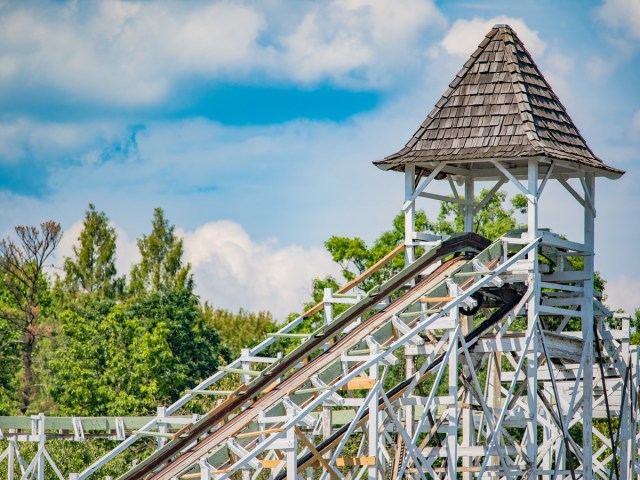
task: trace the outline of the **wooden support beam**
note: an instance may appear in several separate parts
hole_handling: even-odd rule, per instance
[[[261,462],[263,468],[268,469],[275,469],[279,468],[286,463],[285,462],[284,460],[276,459],[264,459],[259,461]]]
[[[374,387],[376,383],[375,379],[368,377],[359,377],[347,382],[346,386],[341,389],[346,390],[351,390],[370,389]]]
[[[318,451],[315,447],[313,443],[309,441],[309,440],[300,429],[297,425],[293,428],[298,437],[302,442],[305,446],[320,463],[324,469],[328,472],[331,479],[333,480],[337,480],[341,477],[329,463]]]
[[[441,297],[424,297],[420,299],[421,304],[422,303],[437,303],[448,302],[453,300],[457,297],[447,296],[443,296]]]
[[[358,457],[337,457],[335,463],[336,467],[341,467],[364,466],[371,466],[376,464],[376,458],[372,456],[362,456]],[[316,461],[308,466],[315,467],[317,468],[321,465]]]
[[[270,428],[272,429],[268,429],[253,431],[246,432],[236,435],[235,439],[249,438],[257,436],[281,432],[285,429],[281,428]]]
[[[363,466],[370,466],[376,464],[376,458],[372,456],[364,456],[362,457],[338,457],[335,463],[337,467]]]

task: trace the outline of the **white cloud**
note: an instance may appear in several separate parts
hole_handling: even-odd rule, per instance
[[[441,27],[445,25],[445,19],[431,0],[351,0],[345,1],[333,0],[329,2],[316,4],[303,18],[292,33],[281,39],[284,49],[284,59],[288,66],[290,75],[302,81],[316,81],[326,76],[343,83],[349,83],[351,72],[356,74],[355,80],[373,84],[384,83],[393,65],[403,65],[405,70],[415,60],[422,61],[416,44],[427,27]]]
[[[608,281],[605,288],[605,294],[607,295],[606,304],[613,309],[621,309],[625,312],[633,315],[635,309],[640,308],[640,278],[631,277],[623,274],[618,276],[613,279]]]
[[[250,6],[225,2],[202,4],[190,9],[177,2],[127,2],[116,0],[103,0],[96,4],[81,4],[75,8],[51,5],[46,8],[16,9],[0,15],[0,82],[25,82],[36,85],[40,82],[70,93],[75,98],[90,98],[100,103],[128,105],[147,105],[164,98],[173,80],[186,73],[215,75],[230,69],[243,69],[257,60],[257,38],[265,24],[263,15]]]
[[[323,247],[304,248],[294,245],[281,246],[274,240],[259,242],[252,239],[240,224],[230,221],[217,221],[204,224],[192,231],[177,230],[177,234],[184,239],[184,262],[191,262],[197,291],[203,301],[210,301],[214,306],[236,310],[240,307],[251,310],[269,310],[279,320],[284,320],[287,314],[300,310],[304,302],[310,300],[311,279],[331,274],[339,278],[340,270]],[[132,264],[139,261],[140,257],[135,240],[130,239],[123,229],[112,223],[117,232],[117,257],[116,264],[119,274],[128,274]],[[66,229],[53,259],[57,267],[53,272],[59,272],[65,258],[73,255],[73,249],[82,230],[82,220],[78,220]]]
[[[331,273],[337,275],[338,271],[329,254],[320,247],[303,248],[295,245],[279,246],[275,241],[265,242],[254,242],[240,224],[229,221],[209,222],[192,232],[180,232],[184,239],[185,260],[192,264],[198,292],[202,298],[211,302],[214,306],[235,309],[242,307],[252,310],[269,310],[281,321],[288,313],[299,310],[304,302],[310,298],[311,279]]]
[[[400,75],[397,67],[420,61],[417,44],[430,27],[444,27],[445,19],[431,0],[354,0],[323,3],[310,2],[292,9],[288,2],[276,1],[266,5],[224,1],[183,3],[168,0],[151,2],[142,1],[100,0],[95,3],[53,4],[33,6],[14,4],[0,8],[0,87],[11,90],[63,92],[74,105],[87,100],[99,105],[118,106],[149,106],[166,99],[181,79],[193,78],[241,80],[254,73],[269,77],[304,83],[329,80],[358,87],[385,84],[390,71]],[[279,22],[273,17],[288,16],[291,22]]]
[[[603,5],[597,11],[598,16],[610,27],[623,30],[632,37],[640,40],[640,3],[636,0],[604,0]]]
[[[64,157],[66,162],[77,161],[84,163],[97,161],[96,156],[98,152],[90,152],[98,144],[106,145],[121,140],[127,129],[108,122],[101,121],[71,122],[38,121],[24,117],[6,119],[0,122],[0,164],[16,163],[26,159],[49,160],[53,158]]]
[[[535,57],[543,54],[546,48],[546,44],[539,36],[538,32],[529,28],[523,20],[519,19],[502,16],[498,16],[490,19],[474,18],[470,20],[456,20],[442,41],[441,45],[447,53],[462,57],[468,57],[474,52],[480,42],[495,24],[507,24],[511,26],[522,41],[529,52]]]

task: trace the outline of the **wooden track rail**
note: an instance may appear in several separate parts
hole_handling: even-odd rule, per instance
[[[381,301],[416,277],[430,265],[456,252],[480,252],[491,243],[475,233],[467,233],[447,239],[437,247],[428,251],[414,263],[380,286],[375,288],[361,301],[348,309],[331,323],[324,326],[310,336],[308,340],[277,362],[269,366],[251,382],[240,386],[223,402],[204,416],[201,420],[122,476],[120,480],[130,480],[144,478],[172,478],[187,468],[194,457],[204,450],[211,450],[222,441],[235,435],[258,415],[258,411],[267,408],[294,388],[299,388],[315,373],[339,356],[341,352],[373,331],[379,323],[389,321],[389,306],[364,321],[318,356],[291,375],[278,383],[287,373],[325,343],[327,338],[335,338],[348,326]],[[409,303],[416,300],[427,291],[436,277],[442,280],[447,273],[466,261],[465,257],[457,257],[436,270],[414,288],[395,301],[394,307],[403,302]],[[371,275],[385,264],[381,260],[364,274]],[[248,402],[252,402],[251,406],[229,420],[230,415],[236,412]],[[214,432],[193,447],[188,447],[205,434]],[[147,476],[169,461],[171,461],[154,476]],[[399,248],[386,256],[391,258],[399,253]],[[314,312],[317,306],[304,313]],[[340,290],[346,292],[347,285]]]

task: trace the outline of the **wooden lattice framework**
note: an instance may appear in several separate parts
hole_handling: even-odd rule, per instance
[[[638,354],[629,347],[629,319],[608,312],[594,290],[595,177],[618,178],[623,172],[606,165],[592,153],[515,33],[505,25],[492,29],[406,147],[376,164],[381,168],[403,172],[405,179],[405,242],[360,277],[336,292],[325,291],[325,300],[204,381],[141,428],[128,434],[115,450],[72,478],[83,479],[99,475],[100,468],[144,435],[158,435],[160,449],[121,477],[125,479],[330,478],[406,478],[425,479],[517,478],[626,479],[638,477]],[[528,198],[527,227],[491,242],[473,233],[475,214],[508,182]],[[539,227],[539,204],[548,182],[558,182],[583,211],[584,235],[579,241],[565,239]],[[446,238],[414,230],[417,202],[424,199],[453,202],[462,208],[465,232]],[[187,410],[191,401],[203,394],[221,398],[214,410],[170,434],[167,428],[176,412]],[[357,290],[358,285],[404,251],[407,267],[367,293]],[[297,339],[301,345],[285,355],[266,357],[263,352],[281,337]],[[312,334],[294,333],[305,319],[323,310],[325,323]],[[235,375],[238,387],[230,392],[215,387]],[[485,198],[473,199],[478,184],[492,182]],[[450,197],[431,190],[438,181],[450,186]],[[348,303],[349,309],[334,316],[334,304]]]

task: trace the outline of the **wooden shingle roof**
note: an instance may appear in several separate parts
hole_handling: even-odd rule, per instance
[[[516,160],[537,156],[568,163],[576,162],[585,166],[595,168],[597,174],[617,178],[625,172],[606,165],[591,151],[560,101],[513,30],[508,25],[495,25],[483,40],[406,146],[398,152],[374,163],[381,169],[403,170],[406,164],[427,166],[442,161],[456,164],[503,159]]]

